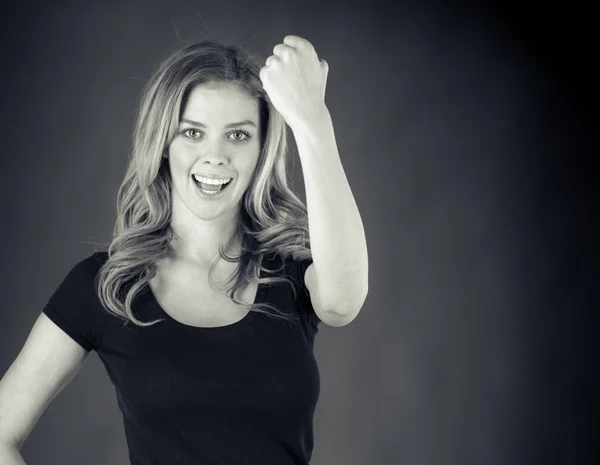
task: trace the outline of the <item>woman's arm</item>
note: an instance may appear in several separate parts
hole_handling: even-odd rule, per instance
[[[307,203],[311,250],[320,297],[325,309],[354,319],[362,307],[368,292],[368,260],[367,245],[364,228],[358,208],[343,168],[336,144],[332,121],[327,107],[323,105],[313,118],[292,128],[296,142],[302,167]]]
[[[274,106],[293,131],[301,162],[306,193],[311,250],[313,262],[307,270],[309,280],[317,287],[321,309],[344,316],[346,322],[351,321],[360,311],[368,292],[368,258],[366,237],[360,214],[344,171],[336,143],[331,116],[324,100],[329,66],[327,62],[319,58],[312,44],[304,38],[288,34],[273,50],[260,72],[261,81]]]
[[[47,406],[74,377],[81,368],[87,356],[88,352],[63,331],[42,312],[34,325],[21,351],[0,381],[0,455],[0,464],[24,464],[18,452]]]
[[[14,445],[0,444],[0,463],[4,465],[26,465],[26,464],[18,448]]]

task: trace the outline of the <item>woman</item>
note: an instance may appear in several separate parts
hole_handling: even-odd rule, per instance
[[[75,265],[46,304],[24,347],[0,383],[2,464],[23,463],[19,450],[48,403],[73,378],[91,349],[97,352],[116,390],[118,403],[123,415],[131,464],[309,464],[313,447],[312,419],[319,393],[319,374],[312,348],[320,321],[337,328],[354,320],[367,295],[367,250],[362,223],[338,155],[331,120],[324,101],[328,64],[319,58],[308,40],[287,35],[262,67],[240,48],[207,41],[187,46],[168,57],[154,73],[143,94],[135,129],[132,157],[117,199],[117,225],[107,252],[96,252]],[[308,207],[304,206],[287,185],[287,147],[285,122],[293,130],[303,170]]]

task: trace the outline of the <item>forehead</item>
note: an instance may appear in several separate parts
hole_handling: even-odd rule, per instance
[[[236,84],[232,83],[212,84],[204,84],[194,87],[189,94],[182,113],[182,118],[193,120],[209,125],[213,125],[226,124],[235,121],[239,121],[247,119],[252,120],[258,125],[258,103],[257,99],[251,97],[243,88]]]

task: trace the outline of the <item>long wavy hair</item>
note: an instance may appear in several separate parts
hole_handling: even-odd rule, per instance
[[[239,306],[285,320],[294,320],[269,303],[245,304],[234,297],[234,293],[252,279],[259,278],[258,271],[269,272],[262,264],[263,256],[277,254],[284,260],[289,256],[298,261],[311,258],[308,224],[307,208],[288,186],[287,167],[289,157],[285,121],[272,105],[259,77],[259,58],[251,55],[238,46],[228,45],[212,40],[204,40],[181,48],[170,54],[156,69],[143,90],[134,128],[132,149],[125,177],[117,193],[117,219],[108,250],[108,259],[100,269],[96,279],[96,291],[102,305],[112,314],[140,326],[150,326],[165,319],[142,322],[132,314],[132,302],[156,274],[156,261],[169,253],[168,245],[174,234],[170,226],[172,200],[171,177],[168,162],[163,156],[175,136],[188,95],[195,86],[205,84],[235,83],[258,101],[260,118],[260,154],[252,180],[243,196],[236,236],[242,241],[240,255],[229,254],[228,249],[233,240],[219,247],[219,256],[230,263],[239,262],[235,272],[228,280],[226,296]],[[258,283],[292,282],[283,276],[267,276],[263,274]],[[214,289],[210,277],[210,272],[218,260],[216,255],[209,267],[209,284]]]

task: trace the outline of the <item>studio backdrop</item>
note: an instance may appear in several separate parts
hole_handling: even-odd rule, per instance
[[[157,1],[23,3],[3,7],[2,23],[0,227],[2,310],[0,370],[4,374],[19,352],[45,303],[72,266],[111,239],[117,190],[125,175],[139,95],[156,64],[175,48],[194,40],[213,39],[237,44],[266,59],[288,33],[307,38],[329,65],[326,97],[343,166],[365,226],[369,256],[369,293],[361,312],[351,324],[338,328],[321,325],[314,345],[322,383],[315,417],[313,465],[421,465],[590,464],[598,461],[598,325],[594,243],[598,236],[596,173],[589,162],[598,154],[597,138],[592,138],[592,82],[577,57],[591,50],[584,28],[570,21],[575,13],[546,10],[552,22],[537,21],[532,9],[479,3],[475,10],[455,2],[382,3],[248,1]],[[128,464],[126,440],[115,391],[96,354],[91,354],[80,372],[48,406],[21,450],[27,464]],[[292,176],[296,193],[306,201],[303,175],[296,148],[292,143]],[[560,24],[570,33],[560,36],[550,24]]]

